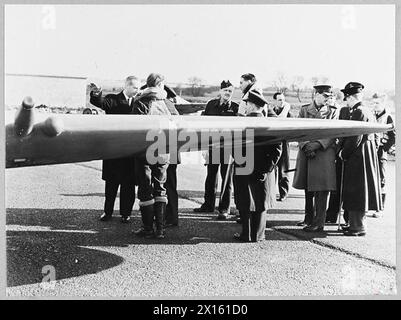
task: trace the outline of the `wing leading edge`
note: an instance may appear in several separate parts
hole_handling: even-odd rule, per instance
[[[290,118],[284,119],[248,117],[232,117],[223,121],[221,117],[179,116],[166,117],[162,116],[106,115],[93,116],[89,115],[54,115],[35,114],[33,109],[25,109],[25,116],[21,116],[22,106],[18,113],[15,121],[10,115],[6,115],[6,168],[80,162],[103,159],[110,159],[145,153],[150,145],[154,144],[154,139],[146,139],[147,134],[166,136],[167,151],[174,151],[186,144],[186,151],[207,150],[211,142],[210,135],[231,135],[234,141],[243,143],[244,138],[237,134],[243,134],[248,130],[252,130],[256,136],[265,138],[266,143],[274,143],[282,141],[301,141],[366,134],[391,130],[392,126],[379,124],[353,121],[302,119]],[[171,143],[176,136],[183,140],[176,143]]]

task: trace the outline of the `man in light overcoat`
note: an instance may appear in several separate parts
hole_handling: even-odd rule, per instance
[[[294,175],[293,187],[297,189],[301,189],[305,190],[305,219],[297,225],[305,225],[304,230],[308,232],[319,232],[323,231],[326,218],[327,201],[330,190],[336,190],[335,143],[335,139],[319,139],[321,140],[300,142],[296,163],[296,171]],[[310,104],[302,106],[299,114],[299,118],[325,119],[331,121],[337,118],[337,108],[326,103],[329,97],[333,94],[331,85],[319,85],[314,87],[315,91],[314,100]]]

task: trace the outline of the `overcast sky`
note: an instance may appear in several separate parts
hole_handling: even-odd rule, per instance
[[[395,11],[393,5],[224,5],[85,5],[48,6],[6,5],[5,38],[6,72],[80,76],[108,79],[120,79],[132,74],[144,78],[151,72],[159,72],[165,75],[169,82],[186,82],[190,76],[197,76],[210,84],[217,84],[223,79],[230,79],[237,87],[241,73],[253,72],[263,85],[270,85],[280,71],[290,78],[298,74],[309,80],[313,76],[326,75],[334,86],[343,87],[348,81],[358,81],[373,89],[393,89],[395,78]]]

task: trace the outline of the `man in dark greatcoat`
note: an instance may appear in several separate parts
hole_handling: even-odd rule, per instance
[[[120,208],[121,222],[125,223],[129,222],[131,213],[135,199],[135,169],[133,157],[126,157],[117,159],[103,160],[102,173],[102,179],[105,180],[105,195],[104,212],[99,219],[102,221],[107,221],[111,219],[113,213],[114,205],[118,189],[120,186]],[[92,83],[90,85],[90,103],[104,110],[106,114],[130,114],[132,110],[132,105],[133,99],[137,92],[140,86],[139,80],[135,76],[126,77],[124,88],[119,94],[110,94],[103,97],[101,88]]]
[[[271,209],[276,203],[275,173],[275,167],[281,155],[282,148],[281,143],[270,145],[260,145],[253,148],[255,154],[251,155],[246,155],[248,162],[249,156],[253,156],[254,160],[253,172],[249,174],[240,174],[240,166],[236,164],[234,178],[236,182],[234,192],[235,199],[238,211],[239,209],[242,225],[242,232],[234,235],[235,240],[246,242],[257,242],[265,240],[266,216],[267,210]],[[263,113],[264,107],[267,103],[262,94],[255,90],[251,90],[246,100],[248,112],[247,116],[252,117],[265,117]],[[255,144],[262,142],[258,137],[255,137]],[[234,151],[234,159],[236,153]]]
[[[367,210],[380,210],[382,206],[380,194],[380,178],[378,160],[376,149],[375,134],[366,134],[355,136],[347,137],[343,140],[343,144],[339,156],[344,162],[343,199],[343,204],[344,210],[347,210],[349,215],[349,227],[344,228],[344,234],[348,236],[364,236],[366,232],[364,221]],[[355,82],[350,82],[341,90],[344,94],[344,99],[350,109],[350,120],[370,122],[375,122],[374,116],[370,110],[362,104],[362,92],[364,87],[361,83]]]
[[[220,197],[220,201],[218,209],[219,212],[218,219],[225,220],[230,212],[230,208],[233,182],[232,179],[233,173],[231,159],[225,157],[223,148],[219,149],[214,148],[210,148],[208,158],[206,162],[207,168],[207,175],[205,183],[205,189],[204,202],[200,208],[193,209],[196,212],[213,212],[215,207],[219,167],[222,180],[226,182],[224,187],[224,183],[222,183],[222,188]],[[220,97],[209,101],[206,106],[204,113],[207,116],[237,116],[239,105],[231,100],[234,89],[230,81],[223,81],[221,84]],[[219,163],[213,163],[213,152],[220,152]]]

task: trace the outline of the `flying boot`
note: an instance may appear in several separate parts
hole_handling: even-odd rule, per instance
[[[154,234],[153,226],[154,214],[154,205],[152,204],[153,205],[141,206],[140,208],[142,223],[143,224],[142,228],[134,232],[136,236],[144,237],[149,238],[147,237],[152,237]]]
[[[166,203],[164,202],[155,202],[154,206],[155,222],[156,228],[155,237],[158,239],[164,239],[165,237],[164,224],[164,220],[166,209]]]

